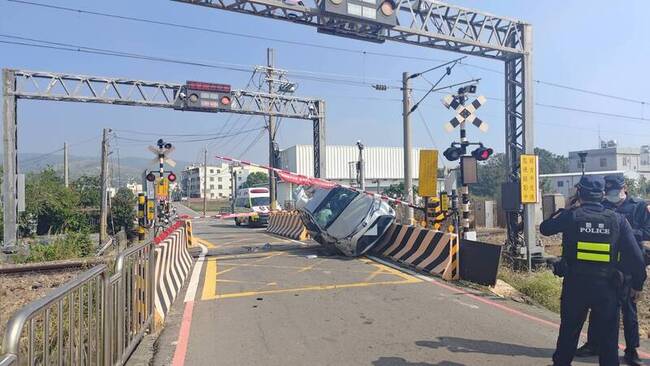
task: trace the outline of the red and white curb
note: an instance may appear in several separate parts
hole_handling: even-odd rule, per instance
[[[185,305],[175,351],[172,362],[172,366],[180,366],[184,365],[189,341],[192,318],[194,304],[198,287],[200,275],[202,270],[203,264],[208,251],[206,246],[198,244],[201,248],[201,253],[194,267],[184,300]]]

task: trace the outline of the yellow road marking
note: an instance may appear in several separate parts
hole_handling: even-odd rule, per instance
[[[412,279],[406,280],[391,281],[371,282],[363,282],[343,284],[323,285],[311,286],[299,288],[294,288],[273,290],[227,293],[214,296],[210,298],[202,298],[202,300],[235,298],[255,296],[273,294],[294,292],[317,291],[351,288],[385,285],[392,285],[414,283],[422,282],[423,281],[414,277]]]
[[[216,248],[219,246],[207,240],[194,236],[194,238],[195,240],[209,248]]]
[[[207,297],[214,296],[216,295],[217,275],[217,265],[216,260],[208,260],[206,266],[206,270],[202,294],[202,299],[205,299]]]
[[[306,267],[281,265],[261,264],[244,263],[222,262],[220,261],[219,264],[222,267],[255,267],[266,268],[279,269],[300,270]],[[317,270],[322,271],[331,271],[351,273],[370,274],[374,271],[353,270],[336,268],[322,267],[318,267]]]
[[[313,264],[308,266],[303,267],[296,273],[300,273],[305,272],[314,268],[318,264],[324,262],[324,260],[322,259],[317,259],[319,260],[315,260]]]

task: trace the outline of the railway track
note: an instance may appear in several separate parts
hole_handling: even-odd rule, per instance
[[[93,258],[88,258],[73,260],[58,261],[34,263],[5,265],[0,265],[0,274],[10,274],[30,272],[37,272],[84,268],[88,268],[98,264],[104,263],[108,262],[108,258],[102,257],[91,257]]]

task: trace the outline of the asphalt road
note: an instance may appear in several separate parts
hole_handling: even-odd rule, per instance
[[[558,316],[547,311],[459,288],[440,280],[409,274],[370,259],[352,259],[326,255],[313,243],[300,243],[268,235],[261,229],[239,228],[230,222],[211,219],[194,220],[193,230],[200,243],[208,247],[208,254],[203,261],[196,294],[188,315],[188,303],[183,303],[184,293],[177,300],[158,343],[154,365],[169,365],[176,353],[175,365],[291,365],[416,365],[420,366],[501,365],[549,365],[557,334]],[[594,358],[573,365],[597,365]]]

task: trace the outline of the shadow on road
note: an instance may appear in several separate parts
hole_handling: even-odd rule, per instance
[[[375,366],[465,366],[464,364],[448,361],[442,361],[437,363],[417,362],[410,362],[400,357],[381,357],[377,360],[371,363]]]
[[[417,341],[415,345],[436,349],[443,347],[454,353],[479,353],[491,355],[522,356],[551,359],[554,349],[546,348],[539,348],[500,342],[484,340],[477,340],[454,337],[438,337],[438,341]]]

